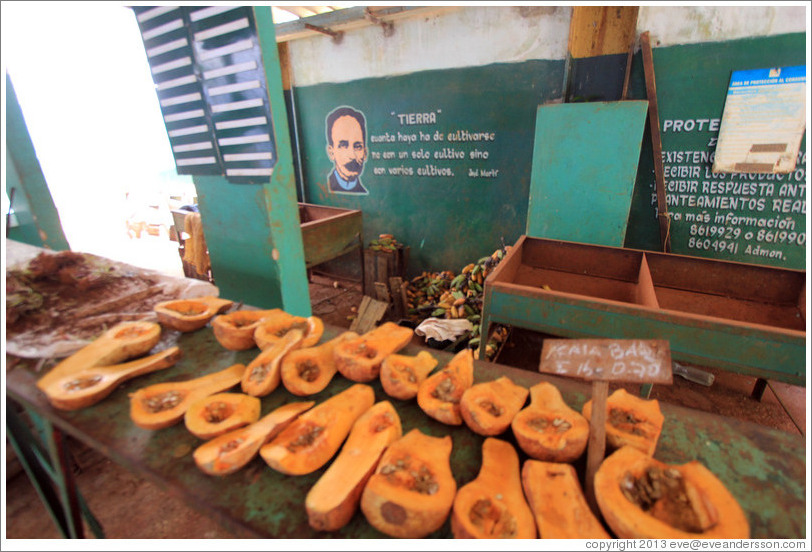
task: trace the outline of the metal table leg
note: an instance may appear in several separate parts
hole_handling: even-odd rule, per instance
[[[7,397],[6,414],[7,436],[32,484],[64,538],[84,538],[84,526],[82,522],[83,517],[96,538],[104,538],[103,529],[88,507],[77,488],[71,467],[69,449],[65,434],[45,419],[29,409],[25,410],[40,436],[33,433],[18,412],[19,405]]]

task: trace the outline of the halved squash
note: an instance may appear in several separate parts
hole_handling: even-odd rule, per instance
[[[270,442],[260,449],[260,454],[269,466],[282,473],[289,475],[304,475],[319,469],[333,457],[347,436],[355,421],[374,404],[374,391],[369,385],[355,384],[321,403],[298,418]]]
[[[408,400],[416,397],[419,386],[438,363],[437,359],[427,351],[421,351],[415,356],[391,354],[384,358],[381,367],[380,378],[383,389],[390,397],[403,400]]]
[[[322,320],[316,316],[304,317],[293,316],[286,313],[287,317],[280,317],[274,316],[263,321],[255,330],[254,335],[254,339],[257,345],[260,349],[264,350],[270,347],[280,340],[285,334],[294,329],[300,330],[304,335],[301,347],[311,347],[317,344],[323,333],[324,329],[324,325]]]
[[[333,351],[338,344],[348,340],[358,338],[358,333],[348,331],[318,346],[296,349],[286,354],[282,360],[280,372],[282,383],[287,390],[296,396],[305,396],[318,393],[325,389],[337,371]]]
[[[310,526],[319,531],[335,531],[346,525],[357,511],[363,489],[375,469],[384,450],[394,441],[403,435],[399,416],[390,402],[381,400],[370,408],[355,422],[341,451],[330,466],[307,494],[305,504]]]
[[[392,322],[387,322],[353,340],[347,341],[338,345],[334,352],[337,370],[346,378],[358,382],[368,382],[377,378],[380,372],[381,364],[386,356],[399,351],[409,343],[413,335],[413,329],[406,327],[400,326]]]
[[[191,404],[206,396],[226,390],[238,384],[245,369],[244,364],[234,364],[226,369],[191,380],[180,382],[170,382],[155,384],[138,390],[130,395],[130,416],[134,423],[141,428],[153,430],[165,428],[175,424],[180,421]]]
[[[314,401],[289,403],[278,408],[248,426],[231,431],[213,439],[199,446],[193,453],[194,460],[199,469],[210,475],[223,476],[236,472],[243,467],[255,457],[261,446],[268,442],[292,422],[300,414],[313,406]]]
[[[556,386],[547,382],[542,382],[530,388],[531,403],[514,417],[511,426],[519,446],[529,456],[536,459],[551,462],[572,462],[579,458],[586,448],[589,437],[589,424],[585,418],[567,405]]]
[[[624,388],[619,388],[607,398],[606,437],[608,445],[616,450],[626,445],[634,447],[650,456],[654,454],[664,422],[664,417],[660,410],[659,403],[656,399],[647,400],[629,393]],[[591,420],[592,400],[588,400],[584,405],[582,411],[584,416],[587,420]]]
[[[166,327],[182,332],[190,332],[202,328],[215,316],[225,311],[233,305],[233,301],[212,296],[198,297],[200,298],[171,300],[158,303],[153,307],[158,319],[159,323]]]
[[[184,422],[186,427],[192,434],[201,439],[208,440],[233,430],[255,422],[259,419],[261,408],[260,400],[255,397],[240,393],[217,393],[203,398],[191,404],[184,414]]]
[[[157,344],[161,336],[161,326],[154,322],[135,321],[120,323],[105,332],[90,343],[60,362],[50,371],[38,380],[37,385],[43,391],[65,377],[92,367],[113,365],[122,361],[145,354]]]
[[[606,458],[597,470],[594,481],[596,500],[605,520],[618,538],[650,538],[689,539],[705,538],[722,539],[749,539],[749,523],[740,505],[720,480],[701,463],[693,461],[680,465],[671,465],[660,462],[632,446],[624,446]]]
[[[417,400],[419,406],[429,416],[443,423],[450,425],[461,425],[463,421],[460,408],[460,401],[463,394],[473,383],[473,354],[471,349],[465,348],[454,356],[450,362],[442,369],[429,377],[421,383],[418,389]]]
[[[266,319],[283,311],[279,309],[270,309],[268,310],[240,310],[216,316],[211,320],[212,329],[216,339],[225,349],[237,351],[250,349],[256,346],[254,335],[256,328]]]
[[[507,376],[502,376],[494,380],[473,385],[464,392],[460,401],[460,409],[461,415],[466,424],[471,430],[480,435],[491,436],[503,433],[509,426],[514,417],[523,407],[529,392],[526,388],[515,384]]]
[[[91,367],[65,375],[60,379],[51,379],[51,383],[43,389],[50,403],[55,407],[62,410],[75,410],[87,407],[97,403],[109,395],[123,382],[144,374],[167,368],[174,365],[181,357],[180,349],[175,346],[158,353],[129,362],[107,366],[99,366]]]
[[[421,538],[440,528],[445,523],[453,504],[457,486],[450,467],[452,440],[450,436],[438,437],[429,436],[414,428],[400,439],[391,444],[384,453],[374,473],[365,486],[361,500],[361,509],[368,522],[378,530],[392,537],[405,538]]]
[[[606,539],[611,537],[590,508],[586,500],[575,469],[571,464],[526,460],[522,469],[522,483],[525,495],[533,512],[540,538],[555,539]]]
[[[459,489],[454,500],[451,522],[451,527],[455,538],[494,538],[498,539],[517,538],[536,539],[536,525],[531,510],[526,501],[523,494],[518,454],[510,443],[489,437],[484,440],[482,448],[482,465],[476,478]]]
[[[249,364],[244,373],[241,382],[241,388],[243,392],[256,397],[266,396],[278,387],[280,380],[280,367],[283,357],[301,344],[303,336],[301,330],[292,330],[285,335],[271,347],[263,351]]]

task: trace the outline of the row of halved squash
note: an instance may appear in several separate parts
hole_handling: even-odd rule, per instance
[[[364,491],[362,509],[372,525],[391,536],[423,536],[441,527],[449,513],[441,514],[446,501],[424,499],[437,493],[443,474],[456,487],[448,465],[451,447],[450,436],[445,446],[408,443],[405,457],[378,463],[377,478],[358,461],[367,445],[384,449],[400,434],[400,420],[388,401],[374,406],[381,412],[364,431],[359,416],[371,408],[375,397],[370,387],[358,384],[310,410],[312,402],[288,404],[259,420],[259,397],[271,392],[282,381],[293,394],[306,395],[323,390],[337,371],[354,381],[370,381],[380,376],[385,392],[402,400],[417,396],[420,407],[429,415],[447,424],[465,424],[481,435],[498,435],[511,425],[521,448],[534,459],[525,462],[525,491],[533,508],[542,537],[552,537],[556,530],[543,529],[542,519],[562,515],[562,508],[536,496],[560,483],[569,489],[564,495],[574,497],[571,481],[561,474],[575,469],[566,464],[582,454],[588,437],[588,421],[566,405],[556,387],[544,382],[530,389],[531,405],[522,410],[528,391],[504,377],[473,386],[473,360],[470,350],[461,351],[445,368],[429,376],[437,361],[426,351],[415,357],[394,354],[410,341],[412,330],[387,323],[363,336],[349,332],[314,348],[321,335],[317,325],[293,326],[300,321],[285,313],[274,320],[280,326],[250,366],[236,365],[190,382],[161,384],[140,390],[131,396],[131,417],[141,427],[156,429],[177,423],[183,417],[191,433],[209,441],[195,451],[195,462],[205,472],[220,475],[236,471],[259,453],[272,468],[293,475],[313,472],[331,459],[356,423],[360,424],[356,438],[347,440],[343,451],[308,496],[306,507],[314,528],[328,530],[345,525],[356,509],[340,505],[325,509],[324,503],[335,499],[336,481],[345,481],[351,472],[365,471],[350,494],[360,500],[368,478],[372,489],[389,492],[396,501]],[[620,390],[610,397],[606,437],[614,448],[629,444],[643,451],[639,459],[624,447],[623,475],[611,472],[608,458],[596,477],[596,493],[604,517],[617,536],[665,536],[669,528],[693,537],[716,535],[730,527],[747,530],[747,523],[736,502],[712,474],[696,463],[680,467],[700,482],[685,483],[676,467],[664,466],[651,458],[663,421],[656,401],[643,401]],[[526,536],[531,527],[513,518],[528,518],[518,502],[505,506],[507,493],[465,501],[472,491],[462,491],[490,474],[507,470],[515,451],[507,442],[485,439],[481,476],[461,489],[452,521],[454,536]],[[134,324],[116,333],[116,339],[101,340],[84,358],[96,355],[104,364],[147,352],[155,329]],[[43,390],[60,385],[87,393],[105,378],[66,368],[78,366],[76,359],[41,380]],[[413,458],[417,449],[440,448],[439,467]],[[626,519],[614,493],[637,505],[643,514],[627,506],[632,521]],[[151,366],[170,365],[180,356],[177,350]],[[306,329],[314,327],[319,336],[303,349]],[[673,489],[660,498],[645,494],[653,487]],[[138,347],[121,347],[122,337],[137,336]],[[106,351],[104,341],[120,342],[117,354]],[[246,394],[221,393],[240,382]],[[550,481],[539,489],[532,485],[548,472]],[[633,460],[644,467],[637,474],[629,470]],[[587,538],[583,519],[575,536]],[[396,491],[401,487],[418,496],[400,496]],[[591,404],[587,402],[582,413],[589,418]],[[672,506],[688,503],[687,513]],[[419,433],[410,439],[434,439]],[[76,385],[76,381],[94,381],[93,385]],[[576,513],[575,502],[565,511]],[[132,368],[127,374],[146,373]],[[145,359],[112,367],[142,363]]]

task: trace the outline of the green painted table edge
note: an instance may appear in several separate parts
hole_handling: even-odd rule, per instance
[[[387,538],[369,525],[359,511],[345,528],[335,533],[321,533],[309,528],[303,504],[307,492],[327,467],[305,476],[292,477],[276,473],[258,457],[237,473],[221,478],[206,475],[194,465],[191,453],[201,442],[180,424],[153,432],[136,427],[130,420],[128,393],[148,385],[170,380],[179,381],[217,371],[238,362],[246,364],[259,353],[258,349],[238,352],[228,351],[217,344],[210,327],[186,334],[166,330],[156,350],[177,343],[183,352],[183,358],[173,367],[125,382],[101,403],[79,411],[64,412],[53,409],[35,386],[38,375],[27,369],[15,369],[7,374],[6,389],[10,397],[46,417],[63,431],[200,510],[240,536],[255,538]],[[669,464],[700,460],[728,487],[747,513],[753,538],[805,538],[806,452],[803,437],[749,423],[662,403],[666,422],[654,457]],[[482,438],[463,426],[446,426],[427,417],[413,401],[401,401],[388,398],[377,381],[370,383],[378,400],[390,400],[401,417],[404,433],[416,427],[430,435],[451,435],[453,442],[451,467],[459,487],[476,477],[481,461]],[[489,381],[503,375],[527,388],[544,380],[557,384],[569,406],[579,410],[589,397],[588,384],[476,360],[475,382]],[[281,386],[262,400],[262,415],[281,405],[299,400]],[[311,398],[319,402],[354,384],[337,374],[327,389]],[[401,353],[410,355],[426,349],[439,360],[438,370],[450,360],[452,354],[409,344]],[[430,538],[451,538],[449,521]],[[345,330],[327,326],[322,342]],[[575,465],[582,478],[585,466],[585,454]],[[498,437],[516,444],[509,431]],[[527,458],[518,448],[522,462]]]

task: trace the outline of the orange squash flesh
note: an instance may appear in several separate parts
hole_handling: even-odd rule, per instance
[[[198,400],[190,405],[184,415],[184,422],[186,427],[192,434],[201,439],[208,440],[230,431],[257,421],[260,415],[261,405],[259,399],[242,393],[217,393]]]
[[[263,321],[254,331],[254,339],[258,347],[263,350],[268,349],[276,343],[288,332],[294,329],[300,330],[304,335],[301,347],[311,347],[317,344],[323,333],[324,329],[324,325],[321,319],[315,316],[303,317],[294,316],[284,313],[288,317],[272,317]]]
[[[720,480],[701,463],[693,461],[680,465],[669,465],[653,459],[647,454],[631,446],[624,446],[605,459],[596,473],[594,481],[596,500],[604,519],[618,538],[687,539],[747,539],[750,534],[749,523],[740,505]]]
[[[414,330],[396,324],[392,322],[386,322],[380,326],[355,339],[342,343],[336,347],[334,353],[337,370],[346,378],[358,382],[370,382],[379,376],[381,365],[385,357],[398,351],[410,343]]]
[[[457,488],[450,466],[452,443],[451,436],[435,437],[424,434],[417,429],[414,429],[390,445],[384,453],[374,473],[365,486],[361,500],[361,509],[368,522],[378,530],[390,536],[400,538],[421,538],[440,528],[445,523],[453,504]]]
[[[515,384],[506,376],[502,376],[494,380],[473,385],[463,393],[460,403],[460,409],[461,415],[467,426],[477,434],[488,436],[498,435],[506,431],[514,417],[523,407],[529,392],[526,388]]]
[[[375,469],[384,450],[394,441],[403,435],[399,416],[389,401],[381,401],[372,406],[355,423],[339,455],[307,494],[305,504],[309,523],[312,528],[322,531],[335,531],[345,526],[357,511],[363,489]]]
[[[244,364],[234,364],[226,369],[191,380],[180,382],[170,382],[155,384],[138,390],[130,395],[130,416],[134,423],[141,428],[153,430],[165,428],[175,424],[180,421],[191,404],[202,398],[212,394],[224,391],[238,384],[245,369]]]
[[[250,349],[256,346],[254,335],[256,328],[266,319],[284,312],[280,309],[271,309],[267,310],[240,310],[216,316],[210,321],[214,335],[218,342],[226,349],[237,351]]]
[[[536,539],[536,526],[533,515],[523,495],[518,454],[510,443],[489,437],[483,443],[481,468],[476,478],[459,489],[454,500],[451,522],[451,527],[455,538],[494,538],[498,539],[517,538]]]
[[[201,298],[172,300],[158,303],[154,307],[159,323],[164,326],[184,333],[198,330],[206,325],[212,318],[228,309],[233,305],[233,301],[211,296],[199,297]]]
[[[250,462],[257,454],[261,446],[275,437],[297,417],[315,404],[314,401],[289,403],[278,408],[250,425],[228,432],[201,445],[194,451],[193,456],[195,462],[199,469],[205,473],[216,476],[223,476],[236,472]]]
[[[382,362],[380,374],[380,380],[384,391],[391,397],[402,400],[409,400],[416,397],[419,386],[428,376],[431,371],[437,366],[438,360],[427,351],[421,351],[415,356],[392,354],[388,355]]]
[[[615,450],[627,445],[632,446],[651,456],[654,454],[664,422],[664,417],[660,410],[659,403],[656,399],[647,400],[628,393],[624,388],[619,388],[607,398],[606,437],[608,445]],[[588,400],[582,410],[584,416],[587,420],[591,420],[592,401]]]
[[[287,390],[296,396],[306,396],[318,393],[325,389],[337,372],[333,353],[336,346],[340,343],[358,337],[356,332],[347,331],[319,346],[295,349],[284,356],[281,363],[280,374],[282,383]]]
[[[258,397],[266,396],[276,389],[280,382],[280,368],[283,357],[301,344],[303,336],[301,330],[291,330],[272,346],[259,354],[247,367],[242,377],[241,388],[244,393]]]
[[[534,515],[540,538],[555,539],[607,539],[611,537],[587,504],[575,469],[571,464],[526,460],[522,469],[522,481],[523,489]]]
[[[63,410],[77,410],[93,405],[101,401],[111,393],[123,382],[142,375],[173,366],[181,357],[180,349],[175,346],[155,354],[132,361],[115,365],[90,367],[83,370],[67,374],[60,379],[52,380],[51,384],[43,389],[50,403],[56,408]]]
[[[444,368],[429,377],[421,383],[418,389],[417,400],[419,406],[427,415],[443,423],[450,425],[461,425],[463,421],[460,406],[460,401],[464,392],[473,385],[473,355],[471,349],[465,348],[456,354]]]
[[[586,448],[589,437],[589,424],[585,418],[566,404],[557,388],[552,383],[542,382],[530,388],[531,403],[514,417],[511,426],[518,445],[529,456],[535,459],[551,462],[572,462],[579,458]]]
[[[260,449],[260,454],[270,467],[281,473],[289,475],[302,475],[310,473],[322,467],[333,457],[347,436],[356,420],[374,404],[374,391],[369,385],[356,384],[324,401],[298,418],[270,442]]]
[[[124,360],[146,354],[159,342],[161,335],[161,326],[154,322],[135,321],[137,322],[123,322],[108,330],[90,343],[63,360],[37,381],[37,386],[43,391],[67,376],[93,367],[114,365]]]

